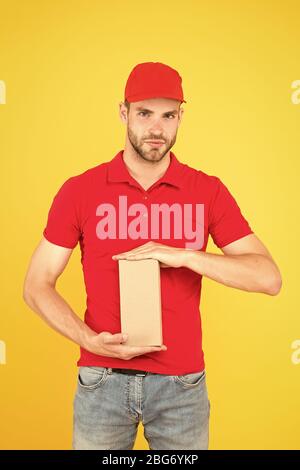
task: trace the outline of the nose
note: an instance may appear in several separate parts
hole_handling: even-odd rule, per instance
[[[152,140],[150,139],[159,140],[165,140],[163,136],[164,132],[163,128],[161,125],[157,124],[148,129],[147,135],[149,136],[147,140]]]
[[[157,119],[153,118],[151,123],[151,127],[149,128],[149,132],[153,133],[153,136],[163,132],[163,127],[162,122],[160,118],[161,117],[157,117]]]

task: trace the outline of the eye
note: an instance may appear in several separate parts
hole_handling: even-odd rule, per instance
[[[176,116],[173,114],[169,114],[171,115],[166,115],[167,118],[171,117],[170,116],[174,118]]]
[[[140,115],[142,114],[145,115],[149,114],[149,113],[141,111],[142,112],[137,113]]]

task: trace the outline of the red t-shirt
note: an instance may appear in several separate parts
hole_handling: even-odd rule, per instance
[[[218,177],[210,175],[182,163],[170,151],[170,163],[164,175],[146,190],[131,176],[125,164],[122,149],[110,161],[102,163],[66,180],[54,197],[43,234],[47,240],[54,244],[74,249],[79,241],[87,298],[85,321],[95,332],[108,331],[113,334],[121,332],[118,261],[111,259],[113,255],[136,248],[151,240],[171,246],[205,251],[210,233],[215,244],[220,248],[253,232],[231,193]],[[77,365],[135,369],[171,375],[178,375],[200,371],[205,367],[202,340],[201,317],[199,308],[202,276],[185,267],[175,268],[170,267],[160,269],[162,313],[163,343],[167,345],[167,351],[154,352],[126,360],[93,354],[81,347]]]

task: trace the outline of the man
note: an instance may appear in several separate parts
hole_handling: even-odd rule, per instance
[[[281,287],[280,272],[267,249],[253,232],[230,192],[218,177],[209,175],[180,162],[171,150],[174,144],[183,113],[181,106],[184,101],[181,76],[173,68],[158,62],[139,63],[131,72],[125,86],[125,101],[120,103],[120,118],[127,128],[125,148],[117,153],[113,159],[66,180],[53,199],[43,237],[33,255],[24,284],[24,299],[50,326],[79,345],[81,350],[77,387],[74,403],[73,449],[133,449],[138,425],[141,419],[150,449],[208,449],[210,402],[208,398],[199,309],[202,275],[230,287],[273,295],[277,295]],[[138,259],[154,258],[160,262],[164,346],[158,347],[127,347],[125,332],[120,332],[120,312],[118,259]],[[56,281],[65,268],[72,252],[79,241],[87,295],[87,306],[83,323],[55,289]],[[205,253],[209,234],[224,254]]]

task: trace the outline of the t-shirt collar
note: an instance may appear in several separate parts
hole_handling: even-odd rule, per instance
[[[123,154],[124,150],[120,150],[110,162],[109,161],[107,175],[108,181],[113,182],[128,182],[131,184],[136,184],[136,181],[130,174],[123,159]],[[180,188],[182,187],[182,179],[180,174],[182,169],[183,165],[176,157],[174,153],[170,150],[170,163],[165,173],[156,183],[160,183],[164,182]]]

